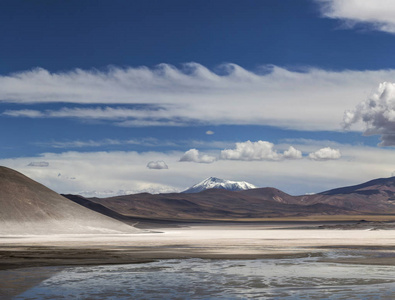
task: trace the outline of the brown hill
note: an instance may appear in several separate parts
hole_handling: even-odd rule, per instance
[[[382,178],[376,179],[360,184],[352,186],[345,187],[334,189],[320,193],[320,194],[325,195],[348,194],[353,194],[351,193],[366,195],[373,195],[382,194],[386,197],[395,197],[395,177],[391,177],[389,178]]]
[[[98,198],[89,198],[83,205],[93,208],[89,201],[109,209],[117,214],[131,218],[137,218],[159,220],[188,220],[190,221],[207,220],[251,218],[280,217],[301,216],[320,214],[351,214],[354,212],[348,209],[336,207],[329,204],[313,203],[311,205],[299,204],[297,199],[278,190],[269,188],[235,192],[219,189],[213,189],[193,194],[166,194],[152,195],[147,193],[106,198],[102,199]],[[65,195],[71,199],[72,195]]]
[[[137,229],[81,206],[23,175],[11,169],[4,167],[0,167],[0,234],[26,234],[95,233],[137,232]]]
[[[146,193],[105,198],[92,198],[84,200],[85,204],[81,204],[95,209],[93,204],[100,205],[100,209],[106,208],[120,216],[131,218],[166,220],[207,220],[253,218],[288,217],[293,217],[319,215],[350,215],[373,214],[395,214],[395,177],[375,180],[357,186],[341,188],[313,195],[299,196],[292,196],[274,188],[263,188],[240,191],[229,191],[221,189],[211,189],[198,193],[190,194],[178,193],[154,195]]]
[[[316,203],[322,203],[349,209],[363,213],[372,214],[372,213],[379,214],[393,214],[395,209],[395,177],[391,177],[389,178],[382,178],[373,180],[362,184],[339,188],[306,197],[300,197],[301,201],[308,205]]]

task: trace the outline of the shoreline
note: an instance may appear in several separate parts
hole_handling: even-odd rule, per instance
[[[313,225],[309,222],[297,222],[299,223],[243,224],[237,223],[224,225],[218,224],[199,224],[193,223],[183,227],[175,228],[157,228],[137,234],[103,234],[53,235],[0,236],[0,270],[7,270],[27,267],[114,264],[143,263],[163,259],[183,259],[192,258],[215,259],[256,259],[265,258],[272,259],[322,255],[326,252],[333,251],[349,253],[363,253],[366,258],[364,262],[356,258],[346,260],[338,258],[337,261],[355,261],[359,263],[382,263],[395,265],[395,230],[394,223],[382,223],[362,222],[354,223]]]
[[[175,253],[164,255],[163,250],[152,256],[153,259],[147,260],[147,253],[139,258],[136,258],[136,252],[130,253],[129,250],[118,250],[111,252],[96,249],[85,251],[88,249],[63,249],[47,247],[43,247],[40,251],[40,255],[52,253],[55,257],[62,253],[73,256],[77,254],[77,258],[68,258],[65,260],[47,261],[43,264],[37,261],[30,265],[18,265],[13,268],[0,269],[0,298],[5,300],[12,299],[17,296],[40,284],[42,282],[69,268],[77,267],[115,265],[136,264],[144,264],[154,262],[159,260],[176,259],[186,260],[196,258],[215,261],[222,260],[237,260],[237,261],[266,259],[270,260],[293,259],[315,257],[314,262],[325,264],[326,263],[368,265],[395,266],[395,256],[389,257],[380,257],[367,253],[363,256],[330,258],[325,258],[325,253],[320,249],[312,249],[314,252],[285,253],[252,255],[230,255],[214,254],[187,256],[180,256]],[[110,255],[121,255],[124,259],[103,260],[103,255],[107,256]],[[84,261],[81,255],[84,251],[90,258]],[[343,248],[340,248],[332,247],[330,251],[347,250]],[[126,253],[133,254],[133,259],[129,262],[129,257]],[[92,255],[101,259],[96,261],[91,258]],[[381,251],[386,251],[388,247],[382,247]],[[38,249],[29,249],[28,252],[35,251]],[[348,249],[352,251],[356,249]]]
[[[235,260],[244,259],[248,260],[261,259],[284,259],[299,258],[318,255],[307,250],[295,252],[278,253],[244,254],[219,253],[202,252],[188,248],[184,249],[166,248],[153,248],[148,250],[143,248],[113,249],[114,250],[100,249],[91,249],[87,248],[75,249],[56,247],[43,247],[39,248],[27,247],[18,247],[8,251],[2,247],[0,250],[0,270],[9,270],[23,268],[48,267],[51,266],[78,266],[97,265],[120,264],[133,264],[148,263],[160,260],[173,259],[190,259],[194,258],[220,260]]]
[[[216,260],[244,260],[267,259],[289,259],[311,257],[317,257],[319,262],[328,262],[350,264],[383,265],[390,265],[395,266],[395,248],[385,246],[377,247],[375,251],[365,251],[363,247],[357,248],[351,248],[340,246],[326,249],[321,247],[313,248],[300,248],[291,250],[275,251],[277,253],[235,253],[207,252],[197,251],[190,248],[182,250],[172,248],[150,249],[152,250],[131,248],[124,250],[111,250],[83,248],[79,249],[43,247],[39,249],[28,247],[21,247],[8,251],[2,247],[0,250],[0,271],[30,268],[45,267],[61,267],[97,265],[134,264],[148,263],[160,260],[175,259],[190,259],[194,258]],[[346,257],[326,258],[325,253],[333,251],[342,252]],[[352,255],[356,252],[360,252],[355,256]]]

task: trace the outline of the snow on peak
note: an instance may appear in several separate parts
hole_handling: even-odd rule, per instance
[[[201,182],[182,192],[185,193],[196,193],[209,189],[217,188],[218,189],[223,189],[233,191],[237,191],[258,188],[252,184],[248,183],[244,181],[234,181],[226,180],[214,177],[209,177]]]

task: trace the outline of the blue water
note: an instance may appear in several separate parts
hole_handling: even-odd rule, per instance
[[[167,260],[143,264],[115,265],[76,267],[68,267],[15,298],[18,299],[370,299],[395,299],[395,266],[354,265],[318,262],[313,257],[303,259],[289,259],[225,260],[205,260],[201,259]]]

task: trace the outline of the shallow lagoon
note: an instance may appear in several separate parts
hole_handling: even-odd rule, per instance
[[[143,264],[67,267],[18,296],[14,299],[255,299],[395,299],[395,266],[359,265],[318,262],[318,258],[312,258],[237,260],[180,259],[166,260]]]

